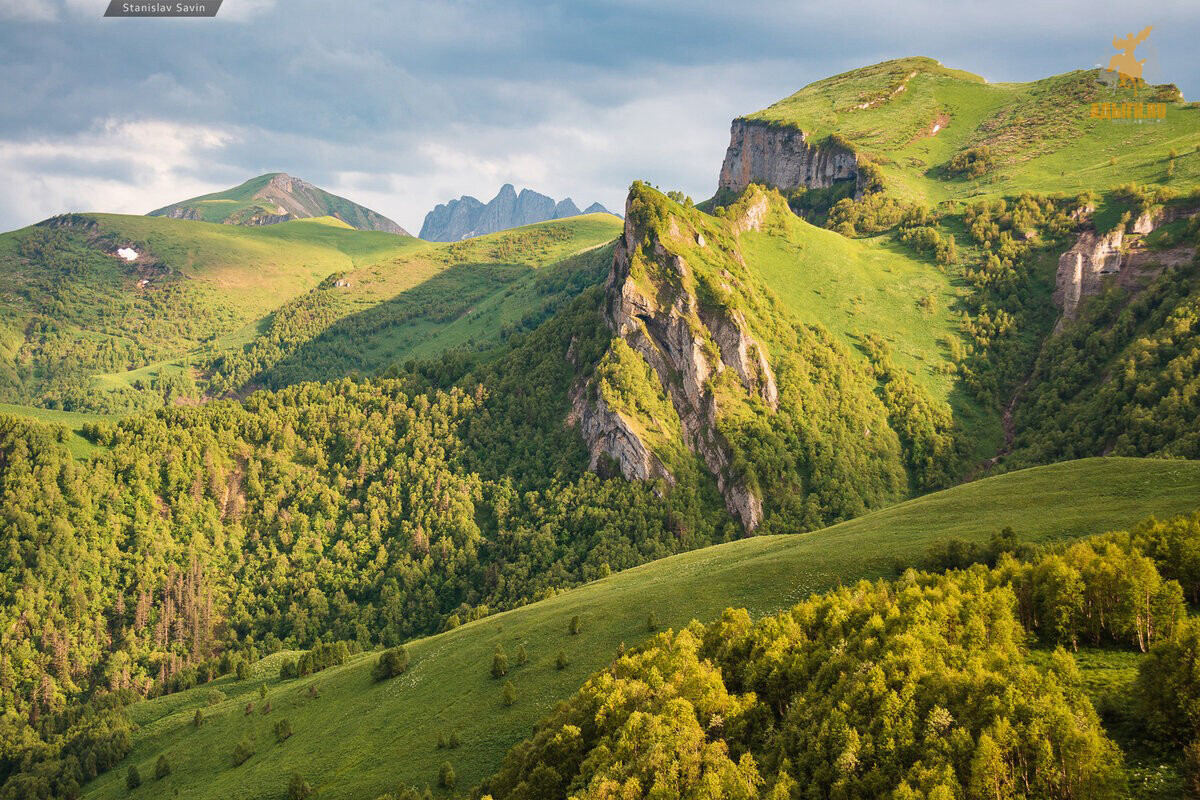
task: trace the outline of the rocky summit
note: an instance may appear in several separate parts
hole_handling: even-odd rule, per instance
[[[552,198],[529,189],[523,189],[518,193],[512,184],[505,184],[493,199],[486,204],[471,196],[466,195],[437,206],[427,214],[419,235],[423,239],[431,241],[457,241],[535,223],[593,213],[612,213],[599,203],[594,203],[581,212],[572,199],[568,198],[557,202]]]

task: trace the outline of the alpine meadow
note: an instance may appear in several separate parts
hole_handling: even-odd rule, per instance
[[[536,161],[518,141],[493,160],[454,149],[462,130],[478,130],[480,154],[514,116],[535,114],[526,72],[497,91],[512,105],[488,122],[442,85],[386,96],[414,119],[433,97],[459,115],[442,144],[421,146],[422,169],[447,171],[413,196],[460,196],[429,211],[420,239],[383,213],[279,171],[221,190],[203,155],[247,145],[257,166],[351,151],[300,146],[330,120],[364,152],[378,145],[384,111],[351,103],[373,85],[340,85],[329,107],[292,111],[296,138],[246,145],[254,126],[195,131],[177,178],[205,192],[142,215],[68,209],[0,237],[0,799],[491,800],[1076,800],[1200,798],[1200,108],[1175,84],[1142,79],[1149,29],[1115,40],[1113,62],[1024,82],[996,82],[926,57],[901,57],[824,78],[733,122],[723,163],[706,164],[711,197],[622,175],[623,215],[578,206],[560,190],[569,165]],[[309,176],[403,220],[386,197],[397,185],[354,162]],[[330,81],[393,67],[336,47],[319,53]],[[502,181],[539,175],[561,200],[506,184],[488,205],[462,192]],[[24,150],[0,140],[0,171],[14,151],[51,177],[48,135]],[[220,24],[257,26],[263,5],[220,8]],[[441,40],[425,9],[414,17],[409,47]],[[575,113],[613,86],[552,94]],[[156,88],[145,89],[199,103],[215,89]],[[608,152],[601,129],[567,139]],[[80,171],[79,191],[106,183]],[[475,184],[443,191],[469,171]]]

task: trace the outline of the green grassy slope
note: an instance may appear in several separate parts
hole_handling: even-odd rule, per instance
[[[67,431],[65,444],[75,458],[84,458],[96,451],[98,447],[82,436],[83,426],[88,423],[111,419],[107,415],[60,411],[10,404],[0,403],[0,414],[8,414],[51,425],[60,426]]]
[[[1166,183],[1169,151],[1177,151],[1175,171],[1168,182],[1190,188],[1200,177],[1200,106],[1182,103],[1172,88],[1114,89],[1098,80],[1098,70],[1082,70],[1028,83],[989,84],[971,73],[948,69],[929,58],[907,58],[882,63],[818,81],[746,119],[801,128],[816,141],[834,134],[882,167],[891,194],[933,205],[943,200],[981,195],[1015,195],[1023,191],[1076,193],[1085,190],[1102,191],[1132,181],[1140,183]],[[1091,118],[1091,103],[1147,102],[1158,99],[1169,104],[1165,120],[1128,124]],[[956,152],[981,145],[990,147],[998,165],[992,172],[976,180],[950,176],[944,169]]]
[[[335,278],[277,308],[244,352],[228,353],[215,363],[214,389],[236,389],[246,385],[284,386],[302,380],[324,380],[350,374],[368,374],[382,367],[414,357],[432,357],[448,348],[472,342],[480,346],[493,342],[507,326],[517,325],[530,315],[539,320],[563,299],[602,280],[611,258],[611,248],[603,246],[620,232],[620,220],[611,215],[593,214],[521,227],[457,243],[431,243],[388,262],[371,263],[336,274]]]
[[[471,306],[448,316],[444,308],[409,303],[408,321],[422,328],[410,344],[423,343],[426,355],[475,335],[496,335],[501,325],[515,321],[537,303],[528,288],[519,294],[513,283],[531,277],[535,270],[613,239],[621,222],[610,215],[596,214],[508,231],[468,243],[435,244],[382,232],[355,230],[330,217],[299,220],[263,227],[243,227],[157,217],[92,214],[72,216],[62,227],[36,226],[0,235],[0,399],[34,405],[116,410],[141,404],[131,393],[173,377],[192,378],[216,354],[239,349],[268,332],[276,313],[328,281],[325,324],[383,305],[441,277],[440,294],[453,300],[492,301],[485,323],[465,327],[440,345],[429,341],[436,327],[455,323]],[[118,247],[132,247],[141,257],[131,264],[114,255]],[[386,336],[375,344],[385,350],[393,343]],[[124,392],[120,403],[105,398]],[[334,287],[336,277],[347,285]]]
[[[995,451],[1004,437],[998,411],[982,407],[960,391],[949,344],[963,341],[960,313],[967,288],[962,271],[972,265],[965,260],[953,265],[938,265],[894,241],[890,235],[852,239],[804,221],[776,201],[764,230],[744,232],[738,241],[747,261],[796,319],[823,325],[857,353],[868,333],[878,335],[888,343],[894,363],[905,370],[930,397],[950,405],[972,444],[972,461],[978,461]]]
[[[150,212],[149,216],[176,216],[208,222],[234,224],[256,224],[264,217],[270,218],[290,213],[294,218],[335,217],[350,227],[361,230],[385,231],[395,234],[408,234],[395,223],[369,209],[306,182],[281,173],[268,173],[251,179],[230,189],[185,200]]]
[[[807,595],[844,582],[893,574],[898,565],[918,563],[931,543],[950,536],[982,541],[1007,524],[1028,541],[1046,542],[1124,527],[1149,514],[1164,516],[1200,508],[1200,462],[1126,459],[1092,459],[1024,470],[943,491],[810,534],[751,538],[677,556],[629,570],[534,604],[408,644],[414,667],[404,676],[377,685],[370,680],[373,653],[307,678],[278,681],[279,654],[257,664],[246,682],[223,678],[211,685],[137,704],[130,712],[139,726],[132,755],[119,767],[84,788],[90,798],[181,796],[200,798],[264,798],[281,796],[292,771],[303,773],[326,798],[372,797],[402,784],[435,785],[439,764],[451,761],[464,788],[490,775],[508,748],[522,738],[533,723],[574,690],[589,673],[607,663],[621,642],[631,645],[646,637],[646,615],[653,610],[664,628],[712,618],[726,606],[744,606],[760,614],[784,607]],[[509,709],[500,702],[500,682],[488,676],[495,645],[506,648],[511,665],[517,645],[525,645],[530,663],[509,670],[519,700]],[[173,765],[171,776],[127,794],[123,780],[126,764],[136,764],[143,776],[153,775],[154,762],[164,752]],[[244,736],[253,738],[258,752],[236,769],[230,759],[233,745]],[[436,749],[438,734],[457,729],[463,745],[454,751]],[[270,730],[280,718],[288,719],[296,735],[278,745]],[[256,690],[266,681],[271,712],[264,716]],[[583,621],[580,635],[568,635],[568,621],[577,613]],[[572,663],[557,671],[554,658],[561,648]],[[196,708],[202,708],[207,720],[198,730],[191,723]],[[307,686],[316,683],[319,697],[310,699]],[[251,714],[243,713],[248,700],[257,706]]]

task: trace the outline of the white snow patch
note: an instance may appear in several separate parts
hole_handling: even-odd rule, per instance
[[[119,248],[117,251],[117,255],[129,262],[131,262],[137,259],[140,255],[133,248]]]
[[[931,131],[931,135],[936,135],[940,131],[942,127],[940,123],[934,123]]]

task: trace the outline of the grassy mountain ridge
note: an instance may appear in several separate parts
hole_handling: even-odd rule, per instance
[[[1104,191],[1128,182],[1151,183],[1176,182],[1186,187],[1200,180],[1200,107],[1184,101],[1176,88],[1169,84],[1135,90],[1111,86],[1102,70],[1081,70],[1027,83],[986,83],[978,76],[944,67],[933,59],[911,58],[885,62],[818,81],[746,119],[767,124],[799,127],[819,142],[831,136],[878,166],[893,195],[930,204],[978,195],[1016,195],[1023,191],[1056,192]],[[1168,106],[1165,120],[1125,125],[1091,117],[1091,103],[1164,102]],[[977,177],[954,173],[950,166],[955,155],[980,146],[988,148],[989,168]],[[1169,176],[1167,155],[1172,149],[1179,154]]]
[[[150,212],[148,216],[159,216],[238,225],[269,225],[294,219],[332,217],[355,229],[379,231],[406,236],[411,235],[392,220],[342,197],[331,194],[307,182],[282,173],[266,173],[230,189],[185,200]]]
[[[5,401],[92,411],[123,411],[160,405],[164,395],[196,394],[215,358],[272,337],[272,322],[281,310],[300,305],[320,287],[322,300],[337,299],[323,313],[320,329],[305,328],[309,339],[337,320],[393,301],[439,277],[451,300],[487,303],[487,314],[458,321],[472,307],[465,303],[456,315],[422,300],[407,313],[415,329],[408,337],[412,347],[449,325],[461,331],[440,345],[426,342],[423,355],[474,337],[487,339],[549,300],[530,288],[535,269],[612,239],[620,223],[607,215],[590,215],[485,237],[472,246],[436,245],[380,232],[354,230],[330,218],[298,220],[264,227],[242,227],[164,218],[93,214],[56,218],[42,225],[0,235],[0,259],[6,264],[0,286],[0,385]],[[257,375],[252,371],[241,382],[226,374],[215,392],[239,388]],[[131,262],[118,254],[120,249],[137,254]]]
[[[141,730],[131,760],[149,775],[160,752],[168,754],[174,767],[164,786],[195,797],[219,797],[235,791],[248,798],[276,796],[293,770],[301,772],[327,797],[372,796],[404,784],[435,785],[439,763],[450,759],[464,788],[492,774],[505,751],[591,671],[608,663],[620,642],[632,645],[649,636],[645,617],[653,610],[663,628],[683,626],[692,619],[711,619],[725,606],[747,607],[757,616],[787,607],[812,593],[861,578],[893,575],[897,564],[919,563],[932,543],[953,536],[981,542],[1007,524],[1029,541],[1047,542],[1126,526],[1148,514],[1168,515],[1192,510],[1200,501],[1200,470],[1195,462],[1095,459],[1021,471],[940,492],[808,535],[757,537],[688,553],[622,572],[555,597],[407,645],[414,665],[405,676],[377,685],[369,677],[374,658],[365,656],[305,679],[278,681],[278,657],[261,663],[244,682],[222,679],[215,684],[228,698],[208,707],[206,686],[143,703],[132,710]],[[510,709],[500,703],[500,683],[487,674],[497,643],[513,658],[518,644],[527,647],[529,664],[509,669],[519,699]],[[122,774],[114,771],[88,786],[88,797],[125,797]],[[230,747],[245,733],[259,742],[258,754],[237,769],[229,763]],[[243,715],[243,707],[263,680],[268,683],[271,715]],[[283,745],[273,745],[269,730],[278,717],[287,717],[297,733]],[[457,750],[438,750],[435,739],[456,730],[464,744]],[[572,663],[564,670],[555,669],[555,653],[564,648]],[[573,614],[582,617],[581,634],[572,637],[566,629]],[[190,727],[197,706],[208,718],[200,730]],[[320,687],[317,700],[306,697],[310,682]],[[138,792],[162,790],[150,784]]]

